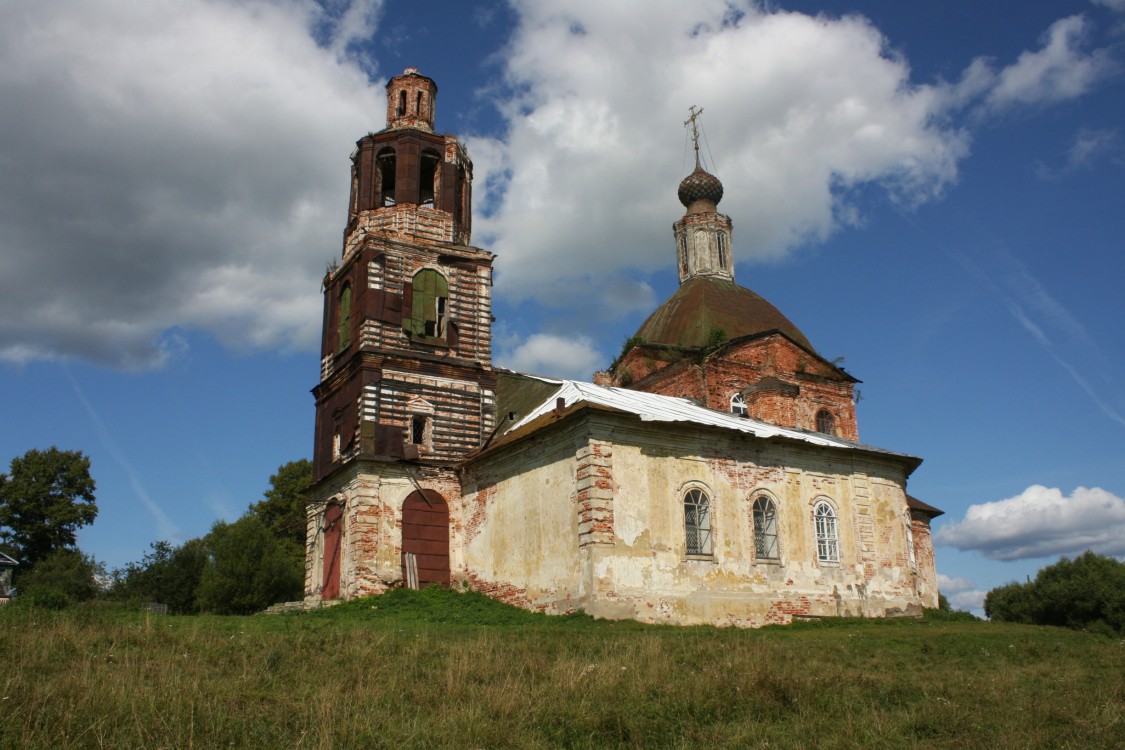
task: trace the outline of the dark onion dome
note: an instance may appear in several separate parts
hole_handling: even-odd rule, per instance
[[[698,348],[717,343],[710,339],[716,329],[723,331],[723,341],[776,330],[783,333],[811,352],[815,351],[803,333],[775,307],[759,295],[726,279],[708,276],[700,276],[686,280],[676,292],[651,314],[635,335],[646,343]]]
[[[718,178],[707,172],[697,165],[694,171],[682,180],[678,189],[678,198],[685,207],[690,207],[692,203],[700,199],[707,200],[717,205],[723,196],[723,186]]]

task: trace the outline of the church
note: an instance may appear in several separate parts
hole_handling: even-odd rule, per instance
[[[724,186],[699,165],[678,186],[685,214],[675,223],[669,249],[677,259],[680,287],[648,317],[611,367],[585,383],[514,372],[491,364],[493,254],[471,245],[472,162],[458,138],[434,132],[437,84],[409,68],[387,83],[387,127],[360,139],[351,157],[351,191],[341,259],[323,279],[324,307],[320,382],[315,388],[314,482],[307,507],[306,601],[309,605],[431,584],[469,588],[526,609],[663,623],[755,627],[805,617],[918,615],[938,600],[930,521],[942,511],[907,495],[907,481],[922,459],[860,443],[855,408],[855,378],[819,355],[805,335],[766,299],[735,283],[731,219],[718,211]]]

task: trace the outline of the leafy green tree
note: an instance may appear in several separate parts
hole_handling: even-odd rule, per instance
[[[197,601],[201,610],[218,614],[249,614],[263,609],[274,603],[298,599],[302,595],[304,576],[303,558],[295,554],[298,544],[290,539],[278,539],[255,513],[249,513],[233,523],[217,522],[205,539],[210,554],[202,573],[197,593]]]
[[[53,600],[58,597],[67,604],[90,600],[102,593],[101,581],[105,576],[105,566],[77,549],[63,549],[55,551],[17,578],[18,598],[26,597],[30,600]]]
[[[90,460],[81,451],[62,451],[54,446],[44,451],[33,449],[11,461],[9,474],[0,475],[0,541],[6,543],[21,564],[30,568],[57,550],[74,547],[78,528],[93,522],[97,514],[94,491],[95,483],[90,474]]]
[[[209,551],[204,539],[194,538],[177,547],[166,541],[154,542],[140,563],[133,563],[115,573],[114,596],[119,599],[141,602],[159,602],[167,605],[171,613],[178,614],[190,614],[198,611],[196,597],[203,570],[208,561]]]
[[[282,539],[290,539],[299,544],[303,552],[306,535],[306,493],[312,482],[312,463],[306,459],[300,459],[280,466],[275,474],[270,477],[270,488],[265,491],[263,500],[251,505],[250,511],[259,517],[274,535]]]
[[[1073,560],[1065,558],[1040,570],[1034,581],[1023,584],[1013,583],[991,590],[985,598],[985,612],[991,619],[1032,624],[1051,625],[1125,633],[1125,563],[1088,551]]]

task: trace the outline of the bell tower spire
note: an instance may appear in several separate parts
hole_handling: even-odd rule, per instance
[[[468,245],[470,241],[472,164],[464,147],[455,136],[434,133],[437,84],[413,68],[407,68],[402,74],[391,78],[387,85],[387,123],[385,129],[360,138],[352,155],[351,191],[344,257],[371,234],[394,235],[414,241]]]
[[[723,187],[718,178],[702,168],[699,151],[700,119],[703,109],[693,105],[689,110],[690,116],[683,124],[689,131],[695,154],[695,167],[693,172],[682,180],[678,189],[678,198],[687,210],[683,218],[674,224],[680,284],[698,276],[711,276],[735,280],[731,247],[732,223],[729,217],[717,211],[717,205],[723,196]]]

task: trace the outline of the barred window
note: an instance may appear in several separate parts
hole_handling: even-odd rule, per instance
[[[835,421],[833,415],[825,409],[820,409],[816,415],[816,431],[822,433],[831,435],[835,435]]]
[[[839,562],[839,554],[836,517],[834,510],[828,503],[821,501],[814,508],[814,520],[817,548],[817,559],[821,562]]]
[[[730,400],[730,412],[738,416],[743,417],[748,416],[748,409],[746,405],[744,397],[739,393],[735,393]]]
[[[687,491],[684,497],[684,517],[687,555],[707,556],[712,554],[711,521],[710,504],[708,496],[700,489],[694,488]]]
[[[755,550],[756,559],[778,559],[778,540],[776,507],[772,500],[761,495],[754,502],[752,509]]]

